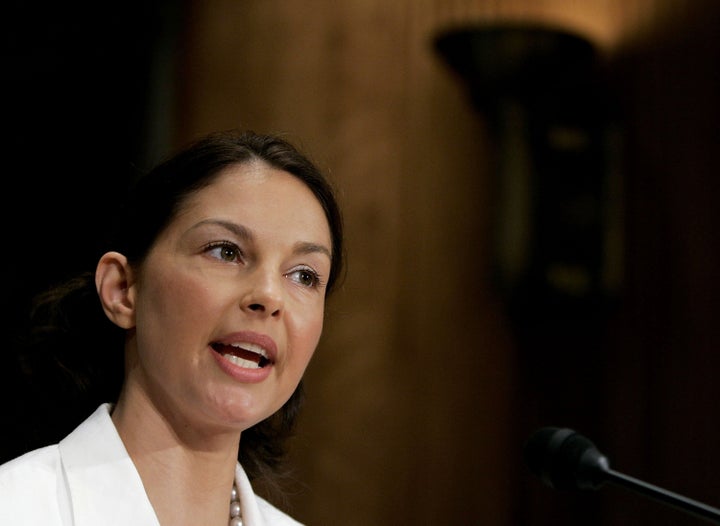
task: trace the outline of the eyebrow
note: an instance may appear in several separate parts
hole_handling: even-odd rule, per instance
[[[295,251],[300,254],[320,253],[325,254],[328,258],[332,259],[330,250],[325,246],[321,244],[314,243],[308,242],[300,242],[295,244]]]
[[[230,221],[215,219],[206,219],[194,224],[191,228],[192,231],[205,225],[216,225],[222,227],[236,235],[238,237],[244,240],[252,240],[254,237],[251,230],[242,225],[237,224]]]
[[[208,224],[217,225],[226,229],[243,240],[250,241],[254,238],[252,231],[245,226],[229,221],[218,219],[205,219],[192,226],[191,229],[195,229]],[[310,242],[299,242],[294,245],[294,252],[301,254],[319,253],[324,254],[330,259],[332,259],[331,251],[326,245]]]

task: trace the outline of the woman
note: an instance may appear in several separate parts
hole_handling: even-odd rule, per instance
[[[53,361],[95,406],[94,413],[57,444],[36,449],[0,466],[0,524],[27,525],[224,525],[267,526],[299,523],[254,493],[249,480],[268,480],[279,464],[301,400],[301,379],[321,336],[325,301],[342,268],[342,224],[332,188],[308,159],[281,138],[245,132],[223,132],[204,137],[139,180],[118,217],[116,232],[102,251],[94,273],[84,275],[42,296],[35,312],[24,368]]]

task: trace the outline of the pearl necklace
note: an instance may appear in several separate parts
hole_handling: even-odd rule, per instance
[[[233,484],[231,495],[230,510],[230,515],[229,526],[243,526],[243,522],[241,516],[241,510],[239,492],[236,485]]]

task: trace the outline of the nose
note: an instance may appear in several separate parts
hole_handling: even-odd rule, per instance
[[[284,305],[284,300],[282,292],[282,276],[275,275],[269,271],[258,269],[249,277],[245,292],[242,297],[240,306],[242,310],[255,315],[261,315],[277,317],[282,313]]]

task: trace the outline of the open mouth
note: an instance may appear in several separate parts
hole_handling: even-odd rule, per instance
[[[210,345],[214,351],[220,354],[226,359],[237,366],[256,369],[265,367],[271,364],[271,360],[267,356],[267,351],[258,345],[250,343],[238,343],[230,344],[214,343]]]

